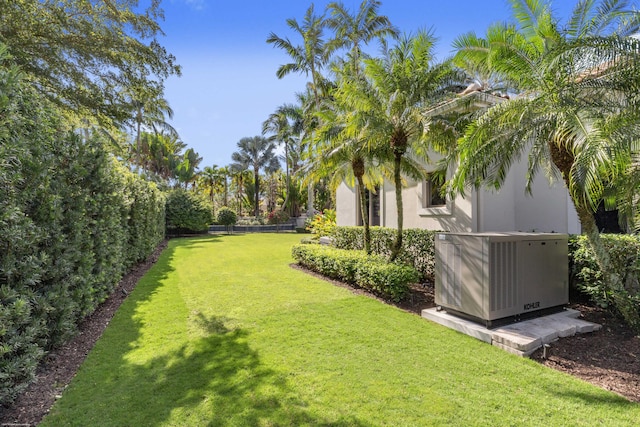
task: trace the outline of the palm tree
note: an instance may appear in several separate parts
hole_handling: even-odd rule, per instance
[[[231,185],[232,191],[237,202],[237,210],[238,216],[243,216],[243,205],[245,204],[246,198],[245,191],[246,183],[250,178],[251,173],[248,169],[248,164],[247,166],[239,164],[232,164],[228,166],[229,168]]]
[[[232,160],[234,161],[233,168],[242,170],[251,167],[253,168],[255,189],[254,193],[254,214],[257,218],[260,213],[259,207],[260,187],[260,178],[259,173],[262,168],[271,173],[280,167],[279,162],[274,152],[275,148],[274,143],[262,136],[242,138],[237,144],[239,151],[232,153]]]
[[[379,158],[373,150],[362,138],[362,129],[357,130],[358,134],[348,127],[351,111],[345,108],[345,102],[340,98],[335,98],[330,108],[326,108],[319,113],[323,125],[319,128],[317,136],[319,142],[310,163],[304,169],[307,179],[314,180],[321,178],[328,178],[329,186],[334,194],[339,185],[343,182],[350,187],[354,187],[360,199],[360,205],[364,235],[364,249],[367,254],[371,254],[371,239],[368,207],[365,202],[367,190],[374,191],[382,182]]]
[[[306,11],[302,24],[291,18],[286,21],[288,26],[303,39],[303,45],[295,45],[287,38],[282,38],[271,32],[266,41],[287,52],[292,61],[279,67],[276,73],[278,78],[282,78],[292,72],[301,73],[311,77],[311,81],[308,86],[313,96],[313,111],[318,111],[320,107],[321,92],[324,85],[324,79],[321,72],[324,67],[329,61],[331,50],[323,38],[323,34],[326,23],[324,15],[315,15],[313,2]],[[310,217],[313,211],[313,188],[309,186],[308,202],[307,210]],[[306,133],[312,136],[314,131]]]
[[[296,146],[298,141],[301,138],[303,121],[301,108],[292,104],[284,104],[276,109],[262,125],[263,135],[272,133],[269,140],[283,145],[285,151],[284,155],[286,179],[286,192],[285,199],[283,203],[283,208],[289,207],[289,214],[294,215],[289,202],[291,190],[290,160],[290,149]]]
[[[214,208],[214,216],[215,214],[215,196],[222,189],[225,194],[225,202],[224,206],[226,206],[226,200],[227,184],[225,171],[226,167],[219,167],[216,165],[211,166],[205,166],[203,170],[198,175],[200,186],[200,188],[206,192]]]
[[[529,165],[527,190],[538,171],[545,171],[550,179],[557,177],[564,181],[575,207],[584,232],[588,236],[606,281],[615,291],[614,298],[624,294],[624,287],[620,279],[610,267],[609,257],[600,239],[593,212],[602,199],[605,189],[628,171],[638,139],[637,113],[638,53],[638,42],[626,37],[639,30],[640,15],[628,9],[628,2],[623,0],[583,1],[576,5],[565,28],[561,28],[548,3],[519,0],[511,0],[516,24],[497,24],[489,28],[485,39],[469,33],[456,41],[458,59],[481,65],[498,73],[520,90],[524,95],[494,106],[468,128],[460,143],[459,166],[452,182],[459,193],[467,186],[487,185],[500,188],[511,164],[527,152]],[[630,301],[617,298],[618,309],[628,318]]]
[[[179,184],[180,183],[184,183],[186,190],[190,182],[194,184],[197,177],[197,170],[203,158],[192,148],[188,148],[182,156],[182,158],[175,170],[175,176]]]
[[[217,169],[218,174],[217,176],[218,182],[222,181],[223,193],[223,206],[228,206],[229,184],[228,179],[231,175],[230,166],[224,166]]]
[[[383,47],[386,47],[386,37],[397,39],[399,33],[386,16],[378,15],[378,10],[381,4],[380,0],[363,0],[356,14],[351,13],[342,2],[333,2],[326,6],[331,15],[327,20],[327,26],[335,31],[335,37],[330,43],[330,50],[335,50],[343,48],[349,49],[348,56],[355,74],[358,74],[362,59],[361,44],[367,44],[377,38]]]
[[[132,120],[135,127],[135,151],[138,156],[135,161],[138,166],[144,161],[139,157],[141,152],[140,146],[143,131],[166,134],[179,139],[178,132],[165,120],[173,118],[173,111],[168,102],[163,96],[163,89],[159,86],[154,87],[136,88],[131,89],[130,103],[132,111]]]
[[[292,72],[301,73],[307,76],[311,75],[311,86],[316,106],[318,106],[320,99],[319,89],[320,85],[322,68],[328,63],[330,53],[323,38],[323,32],[325,25],[325,20],[324,15],[315,15],[313,2],[306,11],[302,24],[298,23],[295,19],[291,18],[286,21],[289,28],[295,31],[304,40],[302,45],[295,45],[287,38],[281,38],[272,32],[267,39],[267,43],[273,44],[277,47],[286,51],[291,58],[292,62],[280,66],[276,73],[278,78],[282,78]]]
[[[393,165],[393,181],[395,188],[397,215],[397,232],[392,251],[391,259],[396,259],[402,245],[403,217],[402,188],[403,184],[402,173],[408,173],[417,178],[424,174],[424,168],[410,168],[405,165],[404,158],[416,154],[427,156],[429,146],[422,109],[429,103],[434,104],[456,92],[461,86],[462,76],[447,63],[436,64],[433,51],[435,39],[432,33],[423,31],[413,37],[405,36],[388,52],[385,58],[365,59],[364,78],[347,80],[338,89],[335,96],[343,99],[348,109],[355,112],[350,121],[351,136],[365,140],[370,147],[386,147],[389,158]]]

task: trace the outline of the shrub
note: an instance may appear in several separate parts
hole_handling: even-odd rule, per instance
[[[171,234],[194,233],[199,233],[206,232],[209,225],[213,222],[212,213],[212,207],[210,201],[201,195],[182,189],[175,189],[168,194],[166,204],[166,222],[167,232]]]
[[[267,218],[268,224],[281,224],[285,223],[290,219],[289,215],[286,211],[280,210],[275,210],[268,213]]]
[[[264,218],[260,217],[242,217],[237,220],[237,225],[249,226],[260,225],[265,225]]]
[[[640,331],[640,286],[639,282],[640,266],[640,237],[633,235],[625,235],[603,234],[601,238],[610,257],[613,269],[621,278],[624,284],[624,288],[619,295],[617,291],[606,286],[602,279],[602,273],[596,262],[592,248],[586,236],[572,236],[569,243],[570,273],[570,279],[572,287],[589,296],[594,303],[602,307],[607,308],[621,316],[627,323],[637,331]]]
[[[237,223],[237,216],[236,212],[232,209],[228,207],[223,207],[218,211],[217,218],[217,223],[221,225],[225,225],[227,227],[227,231],[229,231],[231,226]]]
[[[0,157],[3,161],[0,173],[0,310],[0,406],[10,403],[33,378],[37,365],[46,351],[60,344],[76,332],[78,322],[93,311],[112,291],[125,272],[138,261],[146,258],[164,237],[164,197],[154,185],[125,170],[106,149],[108,143],[100,133],[89,130],[77,133],[68,131],[70,124],[27,83],[22,83],[18,70],[6,66],[0,45]]]
[[[364,252],[338,249],[319,245],[300,244],[292,247],[292,255],[299,264],[330,278],[340,280],[358,286],[395,301],[400,301],[407,295],[410,284],[418,281],[420,276],[418,272],[411,267],[388,263],[381,257],[373,255],[368,256]]]
[[[335,210],[329,209],[325,209],[323,213],[315,214],[311,219],[307,219],[308,223],[306,227],[311,233],[315,235],[314,237],[319,238],[325,236],[330,236],[333,232],[336,226],[336,214]]]
[[[414,267],[422,275],[422,280],[433,280],[435,267],[435,243],[434,236],[437,231],[420,229],[404,229],[403,234],[403,245],[395,263]],[[364,250],[364,238],[363,227],[348,226],[337,226],[332,233],[333,243],[336,248],[354,250]],[[389,259],[396,232],[394,229],[383,227],[371,227],[371,243],[372,253]]]

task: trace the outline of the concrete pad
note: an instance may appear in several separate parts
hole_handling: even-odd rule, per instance
[[[440,311],[435,308],[431,308],[422,310],[422,317],[470,336],[490,344],[492,341],[492,331],[477,323],[449,314],[445,311]]]
[[[532,341],[531,345],[534,345],[533,340],[539,340],[540,342],[536,343],[538,347],[543,344],[551,342],[559,338],[558,331],[554,324],[544,321],[544,318],[539,318],[537,319],[531,319],[521,322],[512,324],[495,330],[497,336],[504,334],[508,337],[512,335],[517,335],[527,337]]]
[[[568,308],[565,309],[557,313],[550,314],[548,317],[555,318],[557,317],[561,318],[566,317],[575,318],[579,318],[581,314],[578,310]]]
[[[501,328],[493,332],[492,337],[492,344],[499,344],[510,347],[516,350],[524,352],[535,350],[540,347],[543,343],[542,339],[537,334],[522,328],[520,330],[516,329],[511,329]]]
[[[601,329],[602,325],[597,324],[579,319],[575,319],[576,331],[576,333],[588,333],[596,331]]]
[[[578,333],[587,333],[600,329],[601,325],[578,319],[580,314],[577,310],[568,309],[560,312],[506,325],[496,329],[489,329],[478,323],[450,314],[445,311],[439,311],[435,308],[422,310],[422,317],[486,342],[517,355],[526,357],[542,346],[563,337],[572,336]]]
[[[525,351],[518,350],[507,345],[495,342],[492,345],[508,352],[515,355],[522,357],[528,357],[536,351],[539,347],[538,347]]]

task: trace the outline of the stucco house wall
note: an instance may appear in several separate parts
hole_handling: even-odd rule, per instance
[[[537,176],[532,187],[532,195],[525,194],[526,160],[513,165],[501,189],[496,191],[482,189],[478,191],[470,190],[465,197],[459,196],[442,207],[422,208],[423,191],[421,182],[412,182],[403,190],[404,228],[418,228],[462,232],[508,231],[580,233],[580,228],[578,218],[567,191],[561,182],[550,185],[544,175]],[[343,183],[337,190],[337,225],[359,225],[358,205],[355,190],[350,188]],[[387,227],[395,228],[397,224],[394,187],[391,183],[385,182],[380,192],[380,224]]]
[[[572,202],[562,181],[550,185],[544,174],[539,174],[533,182],[531,195],[526,193],[527,160],[526,156],[512,165],[503,184],[499,190],[469,190],[465,197],[458,197],[444,206],[423,208],[424,187],[422,182],[411,182],[403,191],[403,228],[418,228],[459,232],[477,232],[502,231],[581,233],[580,225]],[[424,113],[429,116],[464,110],[469,111],[488,107],[505,100],[483,92],[477,86],[471,85],[459,97],[445,102]],[[343,183],[338,190],[336,197],[338,225],[360,225],[358,198],[354,190],[348,187]],[[395,204],[395,192],[392,184],[386,181],[380,190],[380,225],[397,228],[397,212]],[[438,156],[433,153],[432,160],[437,162]]]

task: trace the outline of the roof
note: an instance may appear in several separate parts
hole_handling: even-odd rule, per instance
[[[436,105],[432,108],[424,112],[426,117],[432,117],[438,115],[459,111],[467,111],[470,109],[476,109],[487,108],[505,100],[507,98],[494,95],[481,91],[479,85],[472,83],[467,89],[459,94],[459,96],[453,99],[445,101]]]

